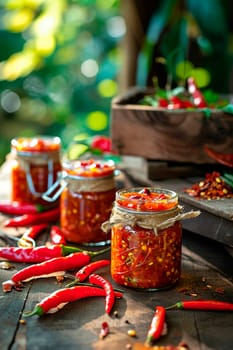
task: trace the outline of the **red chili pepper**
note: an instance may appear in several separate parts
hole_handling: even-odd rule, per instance
[[[93,297],[98,296],[105,296],[106,294],[103,289],[91,286],[75,286],[71,288],[60,289],[54,292],[37,304],[31,312],[26,312],[22,315],[25,317],[36,315],[41,316],[46,313],[55,313],[60,309],[66,304],[70,302],[85,298]]]
[[[204,147],[204,151],[213,159],[226,166],[233,168],[233,153],[221,153],[216,151],[212,149],[206,145]]]
[[[91,148],[98,149],[102,151],[103,152],[111,152],[112,150],[112,143],[111,138],[107,137],[108,136],[97,135],[93,137],[91,144]]]
[[[21,237],[18,242],[18,245],[22,247],[29,246],[35,246],[35,242],[34,240],[38,235],[40,233],[45,230],[48,226],[47,224],[43,223],[31,227],[26,230]]]
[[[68,255],[72,253],[79,252],[83,252],[84,249],[76,247],[63,245],[59,245],[43,246],[39,246],[34,248],[10,247],[0,247],[0,257],[8,260],[16,262],[35,263],[42,262],[56,257],[60,257]],[[110,248],[108,248],[94,252],[87,252],[95,256],[107,252]]]
[[[106,293],[106,297],[105,310],[107,314],[110,314],[115,301],[115,293],[113,287],[111,283],[101,276],[96,274],[91,274],[89,277],[89,281],[92,283],[97,285],[103,287]]]
[[[173,305],[166,308],[167,310],[174,309],[196,310],[201,310],[220,311],[233,311],[233,303],[215,300],[189,300],[185,301],[180,301]]]
[[[41,213],[35,214],[24,214],[24,215],[9,219],[4,222],[4,227],[21,227],[35,225],[41,223],[55,222],[59,219],[60,215],[60,208],[57,207],[50,210]]]
[[[53,244],[64,244],[64,245],[66,244],[66,240],[62,231],[60,227],[56,226],[52,226],[50,231],[50,235],[51,241]]]
[[[169,103],[169,101],[167,99],[163,98],[159,98],[158,104],[159,102],[159,107],[166,108],[167,108],[167,107]]]
[[[99,338],[102,339],[106,337],[110,332],[110,330],[109,326],[107,322],[103,322],[102,325],[100,332]]]
[[[36,264],[28,266],[20,270],[13,275],[11,279],[2,283],[4,293],[11,291],[12,287],[16,287],[17,290],[21,286],[23,282],[33,279],[43,277],[51,277],[55,273],[59,272],[63,272],[69,270],[83,266],[91,261],[91,256],[86,252],[78,252],[69,255],[65,257],[58,257]]]
[[[205,100],[204,96],[200,90],[198,88],[193,77],[189,77],[191,78],[188,78],[188,90],[191,95],[193,99],[193,102],[196,107],[203,108],[207,107],[207,104]]]
[[[110,265],[110,260],[98,260],[94,262],[92,262],[90,263],[81,268],[75,275],[75,277],[74,281],[73,281],[66,286],[66,287],[70,287],[74,285],[84,281],[88,276],[98,269],[108,265]]]
[[[166,325],[165,323],[166,309],[162,306],[157,306],[155,310],[155,313],[150,326],[149,330],[147,334],[146,343],[149,344],[153,343],[153,342],[158,339],[162,336]]]
[[[0,212],[5,213],[3,214],[15,215],[34,214],[35,214],[49,210],[49,208],[43,206],[38,204],[33,204],[21,202],[5,200],[1,200],[3,201],[0,201]]]
[[[83,281],[92,273],[98,269],[108,265],[110,265],[110,260],[100,260],[93,262],[85,266],[81,269],[75,274],[75,277],[78,282],[82,282]]]

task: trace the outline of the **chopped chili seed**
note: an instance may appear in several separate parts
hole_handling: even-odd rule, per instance
[[[233,198],[233,191],[231,187],[222,179],[219,172],[215,171],[211,173],[207,173],[204,180],[199,182],[200,183],[196,183],[189,188],[184,189],[184,192],[197,199],[206,199],[208,200],[226,198]]]
[[[129,329],[127,333],[130,337],[136,337],[136,331],[133,329]]]

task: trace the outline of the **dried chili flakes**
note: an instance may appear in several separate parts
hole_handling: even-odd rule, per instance
[[[191,196],[196,198],[197,199],[205,199],[209,200],[214,199],[229,198],[233,198],[233,192],[232,187],[225,183],[225,182],[221,177],[219,172],[213,171],[215,172],[205,174],[205,179],[193,185],[189,188],[188,188],[183,191],[187,193]]]

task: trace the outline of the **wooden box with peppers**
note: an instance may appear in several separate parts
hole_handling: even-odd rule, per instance
[[[171,161],[198,164],[212,164],[216,162],[203,149],[206,144],[218,152],[225,153],[233,153],[233,126],[232,105],[229,98],[223,98],[213,91],[202,91],[197,88],[194,79],[189,78],[185,87],[179,87],[166,91],[158,87],[150,88],[144,88],[134,87],[130,89],[124,94],[115,98],[112,102],[111,119],[111,130],[113,145],[114,149],[118,150],[120,154],[127,155],[141,156],[149,160]]]

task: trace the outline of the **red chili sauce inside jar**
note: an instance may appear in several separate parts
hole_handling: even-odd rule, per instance
[[[38,136],[40,137],[26,138],[22,137],[13,139],[11,142],[11,151],[13,158],[11,173],[12,192],[11,197],[12,201],[26,202],[45,205],[49,204],[41,198],[42,196],[57,179],[57,175],[61,168],[60,156],[61,146],[61,141],[59,137],[54,137]]]
[[[182,228],[180,222],[174,219],[178,212],[178,198],[175,192],[163,189],[158,189],[137,188],[116,191],[116,200],[112,215],[111,258],[111,274],[113,279],[121,285],[128,287],[151,290],[158,290],[170,287],[180,279],[181,264]],[[117,219],[114,225],[115,218]]]
[[[60,200],[61,206],[61,224],[62,230],[67,241],[83,244],[92,245],[102,245],[110,243],[111,233],[106,233],[102,231],[101,224],[109,218],[115,197],[116,187],[115,189],[114,173],[115,167],[113,162],[103,162],[91,159],[87,160],[77,161],[64,163],[64,170],[67,175],[65,180],[68,186],[62,191]]]

